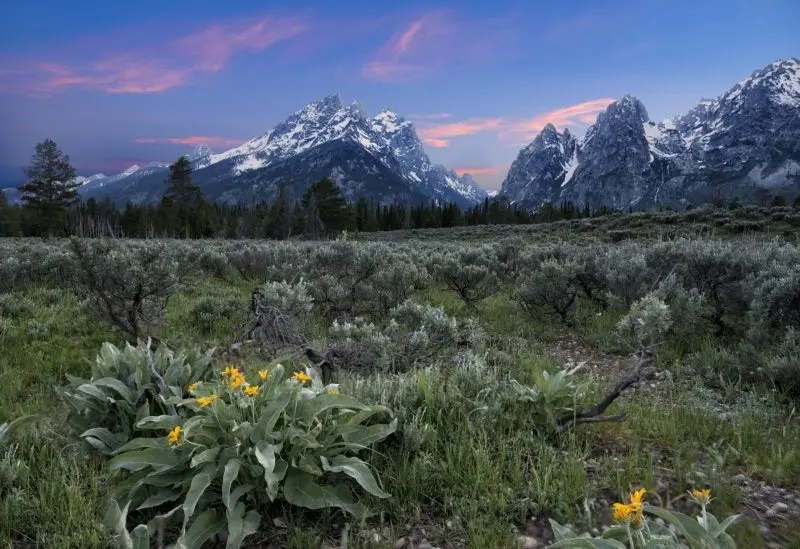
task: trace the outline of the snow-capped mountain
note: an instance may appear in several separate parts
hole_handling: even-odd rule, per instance
[[[567,129],[560,133],[550,124],[520,153],[512,165],[502,186],[501,193],[513,200],[533,206],[546,202],[572,201],[580,205],[647,208],[657,204],[673,204],[720,199],[745,201],[757,195],[759,188],[792,189],[800,184],[800,61],[793,58],[773,63],[753,74],[716,99],[704,99],[685,114],[656,123],[651,121],[643,104],[636,97],[626,96],[612,104],[601,114],[578,143]]]
[[[469,175],[459,176],[441,166],[432,164],[412,124],[387,108],[374,117],[368,117],[358,102],[345,106],[338,95],[330,95],[300,109],[266,133],[230,150],[215,154],[206,146],[200,146],[188,155],[195,170],[193,177],[209,198],[229,202],[238,202],[273,198],[280,184],[285,184],[293,196],[300,196],[307,187],[325,176],[336,182],[349,199],[367,198],[380,203],[422,201],[456,202],[465,207],[483,200],[487,194]],[[163,192],[165,173],[145,173],[135,166],[122,174],[98,180],[92,187],[86,186],[88,195],[110,194],[119,204],[129,200],[148,202],[158,200]]]

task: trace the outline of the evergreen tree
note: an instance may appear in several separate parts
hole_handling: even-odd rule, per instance
[[[305,234],[307,238],[314,239],[320,239],[325,233],[325,226],[320,215],[315,196],[312,194],[308,199],[306,203],[305,216]]]
[[[174,204],[181,206],[190,205],[196,205],[205,202],[205,198],[200,188],[192,182],[192,167],[188,157],[184,155],[169,167],[170,173],[168,181],[168,186],[164,194],[162,201],[170,201]]]
[[[53,140],[47,139],[37,144],[29,166],[26,170],[28,182],[18,187],[22,194],[22,200],[27,206],[36,211],[35,229],[38,234],[49,233],[55,228],[63,224],[65,210],[79,199],[77,189],[81,186],[76,180],[76,172],[70,163],[68,155],[64,154]]]
[[[343,196],[338,186],[328,178],[324,178],[307,189],[303,196],[302,203],[308,213],[308,205],[312,197],[315,199],[320,218],[328,234],[337,234],[345,230],[355,229],[355,215],[352,207]]]
[[[292,235],[298,235],[303,234],[305,229],[305,216],[302,207],[299,202],[295,202],[294,207],[292,214]]]
[[[289,199],[288,188],[284,185],[280,185],[278,195],[269,212],[268,219],[268,226],[267,235],[272,238],[282,240],[286,239],[290,236],[293,226],[292,212]]]

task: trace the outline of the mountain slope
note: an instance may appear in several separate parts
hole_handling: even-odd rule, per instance
[[[567,130],[561,135],[551,126],[544,129],[517,157],[502,185],[501,193],[516,201],[534,205],[569,200],[580,205],[647,208],[659,204],[681,205],[689,202],[739,198],[745,201],[757,195],[760,189],[791,189],[798,184],[793,174],[800,173],[800,62],[795,58],[770,64],[739,83],[717,99],[705,99],[685,114],[657,123],[650,121],[644,105],[637,98],[626,96],[609,106],[576,145],[574,157],[567,157],[563,149],[571,137]]]
[[[334,180],[351,200],[365,197],[381,203],[439,201],[468,206],[483,200],[487,193],[467,175],[461,176],[431,163],[412,124],[386,108],[373,118],[368,118],[357,102],[345,107],[338,95],[332,95],[301,108],[266,133],[230,150],[214,155],[206,146],[199,147],[189,155],[195,169],[194,177],[209,198],[230,202],[269,199],[281,183],[287,185],[291,194],[298,196],[309,186],[324,176]],[[111,195],[116,202],[153,202],[160,199],[167,170],[143,172],[137,168],[129,173],[94,181],[83,188],[85,196]]]

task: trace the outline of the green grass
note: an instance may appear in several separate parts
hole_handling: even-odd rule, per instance
[[[514,531],[532,517],[551,517],[588,531],[598,519],[607,523],[610,503],[639,485],[665,499],[675,499],[691,487],[708,484],[714,491],[716,516],[737,510],[742,495],[729,479],[739,471],[779,486],[790,486],[800,478],[800,427],[771,393],[758,394],[738,404],[722,419],[714,408],[723,397],[696,387],[690,371],[677,370],[683,382],[663,385],[657,393],[623,395],[608,413],[626,412],[626,421],[578,427],[559,440],[543,442],[533,432],[518,429],[519,418],[485,418],[445,381],[425,385],[425,376],[411,377],[405,383],[418,383],[423,399],[415,425],[428,428],[429,437],[417,445],[403,439],[376,450],[371,459],[392,499],[368,501],[376,516],[366,525],[350,524],[349,547],[375,547],[368,532],[383,527],[394,538],[406,535],[408,525],[423,524],[433,545],[462,538],[468,548],[514,547]],[[65,374],[84,375],[103,341],[121,343],[124,337],[95,320],[84,301],[70,291],[35,288],[0,298],[0,316],[11,320],[0,339],[0,403],[0,422],[43,410],[47,417],[34,428],[22,430],[0,456],[0,547],[94,548],[114,546],[101,525],[110,481],[102,466],[72,439],[62,434],[64,411],[51,388],[63,382]],[[486,361],[499,377],[510,376],[529,385],[542,370],[554,371],[560,366],[543,354],[543,344],[565,335],[569,331],[548,315],[532,318],[521,313],[506,290],[479,302],[476,312],[466,309],[455,294],[435,287],[416,294],[415,299],[441,307],[458,318],[477,316],[487,333]],[[203,278],[170,299],[160,334],[172,348],[229,344],[245,316],[233,314],[200,328],[195,313],[198,303],[209,296],[230,297],[246,312],[251,283]],[[287,510],[280,536],[284,547],[311,548],[339,536],[340,515],[331,512],[307,513]],[[598,316],[592,304],[580,302],[573,334],[598,351],[628,352],[613,330],[623,311],[611,309]],[[744,521],[733,530],[742,547],[763,547],[758,526]],[[660,350],[660,363],[669,365],[685,356],[687,350],[673,341]],[[599,395],[604,389],[591,380],[590,395]],[[315,321],[315,338],[325,335]]]

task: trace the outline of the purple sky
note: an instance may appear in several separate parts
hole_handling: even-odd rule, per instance
[[[414,121],[432,159],[460,171],[470,171],[486,188],[497,189],[515,155],[548,121],[580,133],[610,101],[627,93],[640,97],[655,120],[687,110],[702,97],[715,97],[752,72],[777,59],[800,55],[800,4],[795,0],[666,1],[576,0],[568,3],[517,1],[406,2],[342,1],[336,3],[240,0],[228,3],[207,0],[127,3],[49,0],[5,5],[0,32],[0,165],[5,173],[27,163],[35,143],[47,137],[55,139],[82,174],[115,173],[135,163],[171,160],[201,142],[218,152],[263,133],[306,103],[338,91],[345,102],[358,100],[371,115],[388,106]]]

